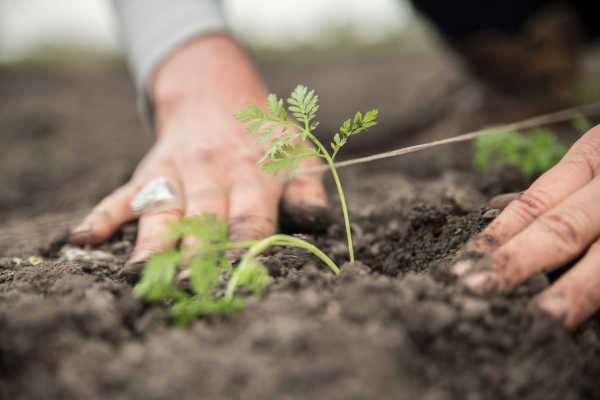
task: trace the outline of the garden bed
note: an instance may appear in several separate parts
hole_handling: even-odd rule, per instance
[[[357,264],[344,264],[339,278],[313,257],[298,249],[275,249],[261,258],[274,280],[263,300],[254,302],[233,318],[205,317],[184,330],[171,325],[160,305],[147,306],[132,296],[132,286],[119,275],[135,241],[135,224],[127,225],[106,244],[93,248],[77,248],[60,241],[61,232],[95,201],[125,179],[132,166],[131,155],[119,149],[126,145],[138,159],[152,140],[137,129],[130,88],[120,88],[126,78],[120,70],[90,81],[89,76],[42,76],[37,72],[6,75],[2,99],[17,97],[10,112],[1,114],[0,127],[7,129],[22,170],[7,175],[12,193],[0,195],[1,214],[6,221],[0,240],[0,397],[14,399],[124,398],[363,399],[576,399],[600,397],[600,319],[598,314],[572,333],[527,305],[531,298],[550,283],[542,274],[531,279],[511,295],[473,296],[448,272],[449,264],[465,241],[492,220],[496,213],[485,204],[490,195],[507,190],[521,190],[527,182],[511,168],[502,168],[483,178],[464,167],[464,154],[446,148],[400,160],[341,170],[352,215]],[[302,233],[342,265],[346,256],[343,222],[332,197],[333,219],[323,232]],[[49,150],[62,136],[75,150],[86,147],[88,156],[72,159]],[[95,144],[112,138],[115,151],[98,156]],[[80,90],[88,90],[116,101],[78,98]],[[34,266],[26,257],[38,253],[38,244],[45,261]],[[25,89],[43,84],[49,86],[36,97]],[[51,154],[44,159],[30,151],[32,147]],[[31,179],[23,183],[23,170],[30,171]],[[35,188],[42,181],[48,186],[41,192]],[[59,188],[71,184],[80,191]],[[24,259],[20,264],[13,261],[13,255]],[[24,207],[19,199],[31,199]],[[57,86],[67,88],[56,94]]]

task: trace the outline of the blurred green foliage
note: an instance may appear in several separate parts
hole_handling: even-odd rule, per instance
[[[573,126],[579,133],[583,134],[590,130],[594,125],[589,119],[582,114],[578,114],[573,118],[572,123]]]
[[[483,172],[487,171],[494,166],[502,164],[512,164],[518,166],[526,176],[531,177],[539,175],[554,166],[566,153],[567,147],[559,143],[556,134],[548,129],[537,128],[522,134],[515,131],[508,131],[480,137],[476,139],[475,144],[474,166],[478,171]]]

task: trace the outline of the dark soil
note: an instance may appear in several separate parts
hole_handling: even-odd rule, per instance
[[[470,294],[448,271],[449,264],[462,245],[494,217],[485,203],[491,194],[524,188],[527,181],[511,168],[501,168],[483,178],[469,169],[467,147],[447,148],[342,172],[351,208],[358,263],[344,265],[338,278],[312,257],[298,250],[284,249],[262,258],[274,279],[264,300],[252,303],[234,318],[205,317],[186,329],[173,327],[160,306],[148,306],[132,296],[131,286],[118,275],[135,242],[135,225],[127,225],[107,243],[95,248],[76,248],[57,239],[102,197],[125,180],[152,140],[137,124],[133,91],[122,68],[103,70],[78,70],[67,73],[27,69],[0,72],[0,126],[3,143],[0,153],[3,190],[0,205],[0,399],[198,399],[517,399],[600,399],[600,316],[596,315],[572,333],[527,305],[532,297],[550,283],[544,275],[534,277],[512,294],[481,297]],[[418,140],[457,133],[484,119],[476,103],[464,101],[459,108],[448,107],[419,131]],[[344,232],[339,213],[334,213],[333,223],[323,232],[306,235],[339,263],[345,260]],[[317,86],[331,100],[342,83]],[[376,140],[395,144],[403,142],[384,129]],[[45,262],[33,266],[26,258],[42,253]],[[406,121],[405,106],[395,126],[412,126]],[[447,61],[448,77],[461,74]],[[390,58],[386,62],[397,67],[401,60]],[[391,110],[393,100],[380,98]],[[443,87],[449,80],[441,79],[435,86]],[[25,260],[19,264],[12,260],[15,255]]]

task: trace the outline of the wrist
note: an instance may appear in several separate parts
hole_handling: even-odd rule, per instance
[[[204,113],[213,110],[231,114],[242,108],[247,100],[263,102],[267,92],[265,86],[255,71],[244,50],[232,37],[224,35],[205,35],[182,46],[171,54],[158,68],[150,88],[150,94],[155,111],[155,121],[159,134],[165,120],[174,114],[187,111]]]

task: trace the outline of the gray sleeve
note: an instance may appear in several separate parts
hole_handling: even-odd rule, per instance
[[[151,120],[151,104],[148,95],[148,88],[156,68],[169,53],[195,36],[213,32],[229,32],[224,17],[220,0],[112,0],[115,10],[128,60],[138,91],[143,114]]]

